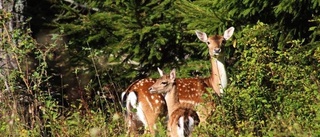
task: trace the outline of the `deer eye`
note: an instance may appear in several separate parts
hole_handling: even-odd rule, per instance
[[[221,44],[221,45],[225,45],[226,44],[226,40],[224,38]]]
[[[166,85],[168,85],[168,82],[161,82],[161,84]]]

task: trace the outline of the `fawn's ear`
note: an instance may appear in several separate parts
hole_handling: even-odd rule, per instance
[[[176,72],[174,68],[170,73],[170,78],[171,80],[175,80],[176,76]]]
[[[195,32],[198,38],[203,42],[208,42],[208,39],[207,34],[198,30],[195,31]]]
[[[163,75],[163,71],[159,68],[157,68],[160,75],[161,78]]]
[[[224,36],[225,40],[227,40],[233,35],[234,31],[235,28],[233,27],[231,27],[224,32]]]

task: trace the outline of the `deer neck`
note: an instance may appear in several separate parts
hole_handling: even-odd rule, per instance
[[[227,86],[227,79],[225,67],[221,58],[212,57],[210,60],[211,64],[211,76],[208,78],[206,83],[211,87],[213,88],[216,93],[220,96],[221,93],[223,93],[223,89]]]
[[[176,86],[174,83],[170,91],[166,93],[165,98],[167,105],[168,112],[169,116],[170,116],[175,109],[176,105],[177,107],[179,103],[178,94],[176,90]]]

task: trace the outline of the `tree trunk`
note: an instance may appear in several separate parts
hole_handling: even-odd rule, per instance
[[[26,4],[26,0],[0,0],[0,18],[1,22],[0,33],[1,35],[0,40],[1,42],[0,47],[1,45],[0,52],[0,68],[1,72],[0,74],[0,78],[3,79],[6,89],[6,91],[10,91],[10,86],[8,80],[11,70],[16,69],[17,69],[17,63],[13,55],[6,49],[11,46],[16,46],[17,42],[12,39],[13,31],[15,29],[24,29],[25,26],[23,25],[24,19],[23,13],[25,4]],[[0,92],[0,96],[1,98],[1,94]]]

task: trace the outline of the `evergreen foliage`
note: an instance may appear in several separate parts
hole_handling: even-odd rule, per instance
[[[70,45],[72,47],[77,48],[79,53],[83,46],[96,50],[100,50],[101,54],[100,55],[105,57],[110,61],[122,61],[121,66],[129,65],[125,70],[118,68],[122,71],[134,71],[141,74],[137,74],[138,77],[145,77],[146,74],[157,67],[162,67],[165,65],[176,66],[184,61],[184,57],[192,52],[195,48],[191,49],[183,45],[183,41],[186,37],[187,34],[182,33],[184,24],[181,22],[182,18],[177,15],[174,9],[172,1],[165,1],[161,2],[153,1],[140,1],[118,2],[106,1],[100,8],[102,12],[97,12],[84,16],[76,16],[80,13],[70,11],[67,8],[63,9],[68,11],[62,16],[66,16],[72,18],[76,17],[74,21],[60,24],[57,25],[72,38],[75,38]],[[131,60],[139,62],[138,67],[125,63]],[[79,40],[77,36],[84,38]],[[67,17],[60,17],[61,19],[65,19]],[[64,20],[59,21],[64,22]]]
[[[0,114],[0,130],[4,135],[39,136],[51,135],[56,136],[117,136],[126,134],[125,128],[117,95],[122,91],[134,80],[145,77],[157,77],[156,66],[168,70],[178,68],[178,77],[188,77],[198,75],[205,76],[209,74],[210,64],[206,45],[197,40],[194,31],[200,30],[210,34],[222,34],[225,29],[231,26],[235,26],[235,34],[223,49],[225,56],[229,84],[222,98],[216,97],[217,107],[215,112],[208,120],[208,125],[197,127],[193,134],[207,136],[316,136],[320,134],[320,77],[319,73],[320,65],[320,2],[316,0],[249,1],[187,0],[140,1],[134,0],[125,1],[99,0],[64,0],[43,2],[45,8],[50,8],[48,12],[33,17],[30,22],[33,30],[15,30],[11,32],[5,32],[1,29],[1,47],[4,51],[14,54],[20,68],[5,76],[8,80],[0,80],[1,86],[0,105],[3,109]],[[52,28],[56,30],[51,34],[53,43],[44,46],[36,42],[29,36],[41,29],[33,27]],[[0,22],[2,26],[6,26],[11,14],[1,11]],[[30,101],[26,103],[20,100],[21,93],[28,93]],[[28,10],[29,14],[37,14],[36,9],[47,10],[38,6]],[[59,45],[56,40],[63,36],[67,39],[66,43]],[[6,87],[6,81],[10,82],[10,93]],[[51,92],[60,92],[59,96]],[[78,99],[74,103],[71,99]],[[166,134],[160,131],[161,136]],[[39,19],[45,19],[38,23]],[[34,4],[33,0],[28,1]]]

